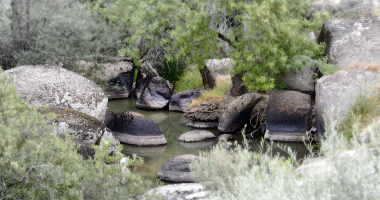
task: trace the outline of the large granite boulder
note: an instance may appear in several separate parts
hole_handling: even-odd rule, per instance
[[[157,174],[158,178],[162,180],[162,181],[180,183],[190,183],[194,182],[194,179],[191,173],[189,165],[190,163],[195,161],[199,161],[199,157],[194,155],[188,154],[186,155],[181,155],[170,159],[164,162],[160,168],[159,169]]]
[[[149,197],[154,194],[157,195],[163,199],[168,200],[190,200],[203,199],[207,197],[209,193],[208,191],[205,191],[205,187],[200,184],[196,183],[183,183],[179,184],[174,184],[162,186],[154,189],[152,189],[145,194],[142,198],[144,200],[152,199]]]
[[[154,110],[161,109],[165,108],[168,104],[173,93],[174,89],[174,88],[173,84],[161,77],[157,77],[159,76],[153,78],[143,91],[140,97],[137,101],[136,103],[136,107],[141,109]]]
[[[129,112],[118,113],[120,114],[114,114],[114,123],[110,126],[108,128],[115,132],[116,138],[118,138],[120,142],[132,145],[143,146],[151,146],[162,145],[167,144],[165,137],[157,125],[153,121],[142,115],[138,113],[127,111]]]
[[[169,103],[169,110],[176,111],[180,111],[185,112],[189,105],[191,104],[192,100],[199,98],[204,90],[203,88],[196,88],[198,89],[194,89],[186,90],[176,93],[173,95],[172,96]]]
[[[306,131],[309,131],[311,127],[311,117],[312,111],[311,100],[311,96],[297,91],[282,90],[282,91],[275,90],[271,90],[269,100],[266,117],[266,126],[267,130],[266,139],[278,141],[302,142],[304,136],[306,139]]]
[[[374,16],[370,17],[364,17],[356,19],[334,19],[327,22],[323,25],[318,41],[326,43],[326,54],[329,58],[328,63],[336,65],[342,68],[349,66],[354,61],[362,63],[380,63],[380,33],[380,16]]]
[[[107,82],[108,80],[109,85],[106,90],[109,99],[114,99],[127,98],[131,95],[133,91],[132,88],[135,70],[135,65],[132,63],[124,61],[122,61],[112,64],[104,64],[105,68],[104,78]]]
[[[249,92],[248,89],[242,79],[243,73],[239,73],[234,75],[231,77],[231,82],[232,82],[230,87],[229,87],[227,91],[227,95],[237,97],[235,96],[240,96]]]
[[[251,112],[255,105],[263,99],[262,95],[257,93],[249,93],[241,96],[237,98],[232,102],[230,103],[228,107],[224,112],[219,119],[218,129],[221,134],[232,133],[242,130],[246,124],[250,125]]]
[[[283,81],[288,85],[290,90],[298,91],[306,93],[309,93],[314,92],[314,78],[315,68],[313,67],[306,67],[297,71],[291,71],[285,74],[282,78]]]
[[[212,132],[203,130],[192,130],[194,131],[189,131],[183,134],[178,137],[178,140],[184,142],[197,142],[205,140],[213,139],[217,138],[216,137]]]
[[[29,99],[31,104],[34,104],[42,106],[48,104],[55,107],[70,108],[94,117],[99,120],[103,120],[108,100],[107,96],[101,88],[91,81],[75,73],[60,67],[52,66],[22,66],[10,69],[2,73],[11,75],[14,77],[13,81],[18,91],[24,99]]]
[[[313,2],[314,6],[319,10],[326,10],[338,16],[348,17],[353,16],[360,16],[379,15],[380,5],[378,1],[376,0],[318,0]]]
[[[107,128],[102,122],[93,117],[88,115],[71,109],[55,107],[43,108],[45,107],[40,107],[38,111],[46,118],[47,122],[51,124],[53,129],[60,137],[64,138],[67,136],[71,136],[76,143],[80,145],[78,152],[85,157],[93,156],[94,151],[91,145],[100,145],[103,140],[109,140],[106,142],[113,142],[109,149],[109,153],[111,156],[117,148],[120,144],[120,143],[115,137],[114,133]],[[53,113],[56,117],[53,119],[49,119],[49,113]]]
[[[347,70],[342,70],[321,78],[317,81],[316,88],[316,96],[315,100],[316,106],[316,122],[318,134],[321,138],[325,130],[325,126],[331,125],[331,120],[325,121],[323,117],[326,113],[333,109],[335,110],[326,118],[333,120],[338,120],[338,127],[346,117],[349,110],[355,103],[357,99],[360,95],[366,95],[373,96],[377,93],[380,80],[380,74],[369,71],[366,71],[358,69],[349,69]]]
[[[146,86],[147,86],[154,76],[155,75],[151,73],[144,67],[140,67],[139,69],[138,67],[138,72],[137,74],[136,81],[134,89],[134,93],[137,98],[141,98],[140,97]]]

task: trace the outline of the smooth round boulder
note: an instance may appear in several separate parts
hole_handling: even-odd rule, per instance
[[[157,125],[153,121],[142,115],[135,112],[127,112],[120,113],[118,114],[114,114],[115,120],[112,127],[110,129],[115,132],[116,137],[118,138],[120,142],[132,145],[143,146],[150,146],[163,145],[168,143],[165,137]]]
[[[140,97],[137,101],[136,104],[136,108],[144,109],[149,110],[154,110],[161,109],[165,108],[168,104],[173,93],[174,89],[174,88],[173,84],[161,77],[154,77],[150,82],[145,88]]]
[[[189,165],[190,163],[195,161],[199,161],[199,156],[188,154],[184,155],[181,155],[170,159],[164,162],[160,168],[159,169],[157,174],[158,178],[165,182],[186,183],[193,183],[194,179],[191,173]]]
[[[46,66],[37,65],[39,66],[21,66],[2,72],[13,76],[13,82],[23,99],[29,99],[31,104],[42,106],[48,104],[55,107],[70,108],[94,117],[99,120],[103,120],[108,100],[107,96],[102,89],[90,80],[75,73],[60,67],[44,65]]]
[[[178,137],[178,140],[184,142],[197,142],[205,140],[213,139],[217,138],[216,137],[212,132],[203,130],[192,130],[194,131],[189,131],[183,134]]]
[[[169,103],[169,110],[174,111],[178,111],[185,112],[186,110],[193,100],[199,98],[204,91],[204,89],[202,88],[196,88],[198,89],[194,89],[186,90],[176,93],[173,95],[172,96]]]
[[[251,112],[254,107],[263,99],[262,95],[257,93],[248,93],[241,96],[236,99],[228,106],[226,111],[222,115],[219,119],[218,129],[221,134],[232,133],[242,130],[246,124],[250,124]]]

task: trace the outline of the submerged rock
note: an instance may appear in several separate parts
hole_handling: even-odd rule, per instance
[[[306,139],[306,131],[309,131],[311,127],[311,114],[312,108],[311,103],[311,99],[310,95],[295,91],[284,90],[280,91],[275,90],[271,90],[269,100],[266,117],[266,126],[267,130],[266,139],[278,141],[298,142],[302,142],[304,136]]]
[[[119,141],[127,144],[141,146],[149,146],[162,145],[167,144],[165,137],[158,127],[153,121],[142,115],[138,113],[132,112],[122,112],[124,113],[114,114],[115,119],[112,127],[108,127],[115,132],[115,134]]]
[[[194,178],[192,176],[190,169],[189,164],[194,161],[199,161],[199,157],[194,155],[188,154],[186,155],[181,155],[170,159],[164,162],[160,168],[159,169],[157,174],[158,178],[162,180],[162,181],[180,183],[190,183],[194,182]]]
[[[203,88],[196,88],[198,89],[185,90],[174,94],[171,98],[169,104],[169,110],[185,112],[189,105],[191,104],[192,100],[199,98],[204,90]]]
[[[162,109],[167,106],[173,93],[174,89],[174,88],[173,84],[161,77],[154,77],[150,82],[145,88],[136,103],[136,107],[142,109],[153,110]]]
[[[17,88],[18,94],[19,92],[24,99],[29,99],[31,104],[42,106],[48,104],[55,107],[70,108],[94,117],[99,120],[103,120],[108,100],[107,96],[101,88],[91,81],[75,73],[60,67],[54,66],[21,66],[2,72],[13,76],[13,82]]]
[[[212,133],[208,131],[202,130],[192,130],[194,131],[189,131],[183,134],[178,137],[178,140],[184,142],[196,142],[209,139],[213,139],[217,137]]]

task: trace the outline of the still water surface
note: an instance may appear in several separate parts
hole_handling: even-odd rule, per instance
[[[152,147],[140,147],[123,144],[123,153],[128,156],[135,154],[144,158],[144,164],[136,169],[135,173],[139,174],[146,179],[152,180],[154,182],[157,177],[157,173],[160,166],[167,160],[176,156],[187,154],[199,155],[199,151],[208,151],[218,142],[214,141],[210,141],[193,143],[185,143],[177,141],[177,137],[186,132],[195,129],[186,127],[186,124],[191,121],[183,117],[183,112],[178,112],[166,110],[160,110],[154,111],[142,110],[135,108],[136,99],[132,98],[120,100],[113,100],[108,102],[108,108],[115,113],[119,113],[127,111],[131,111],[139,113],[150,119],[157,124],[167,140],[168,144],[164,146]],[[308,151],[303,143],[283,143],[292,148],[292,150],[297,152],[297,158],[302,159],[308,152]],[[250,139],[251,150],[254,151],[259,149],[261,138],[257,138],[253,139]],[[278,153],[282,156],[287,156],[287,154],[276,146],[281,143],[273,142],[273,152]],[[240,144],[243,139],[241,134],[237,133],[235,137]],[[207,129],[212,132],[217,136],[219,136],[218,130],[213,130]]]

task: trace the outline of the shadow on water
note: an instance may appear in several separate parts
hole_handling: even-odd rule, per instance
[[[115,113],[119,113],[127,111],[131,111],[139,113],[150,119],[155,123],[156,123],[165,136],[168,143],[167,145],[155,147],[140,147],[123,144],[123,153],[127,156],[131,156],[133,153],[144,158],[144,164],[136,169],[135,173],[142,175],[145,178],[155,182],[159,167],[167,160],[176,156],[187,154],[199,155],[199,151],[208,151],[218,142],[214,141],[209,141],[194,143],[185,143],[177,141],[177,137],[186,132],[195,129],[186,127],[186,124],[191,121],[183,117],[183,112],[175,112],[167,110],[160,110],[154,111],[142,110],[135,108],[136,99],[132,98],[119,100],[113,100],[108,102],[108,108]],[[303,143],[284,143],[287,147],[291,147],[293,151],[297,152],[297,159],[302,159],[308,152],[308,151]],[[273,142],[273,154],[279,153],[281,156],[288,157],[288,154],[278,147],[279,142]],[[259,146],[262,139],[260,138],[253,139],[250,139],[251,150],[255,151],[259,150]],[[234,136],[240,144],[243,140],[243,138],[241,134],[238,133]],[[217,136],[219,136],[218,130],[213,130],[207,129],[212,132]],[[265,141],[266,145],[271,142]]]

